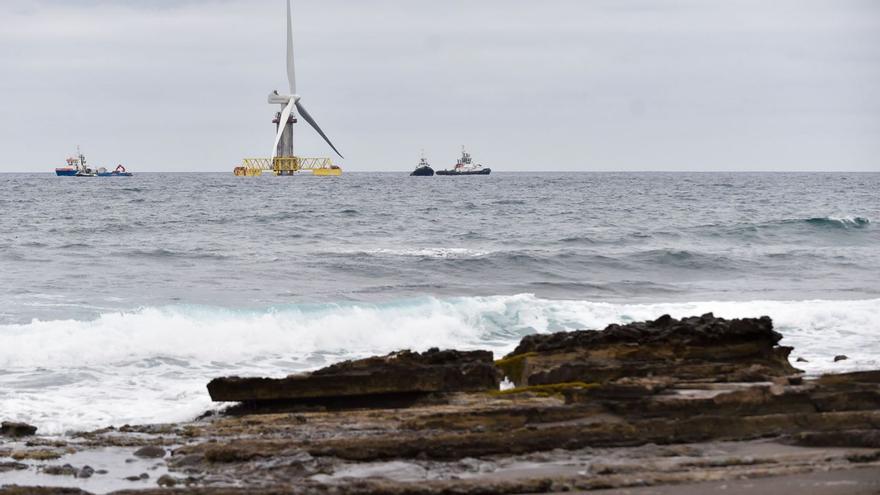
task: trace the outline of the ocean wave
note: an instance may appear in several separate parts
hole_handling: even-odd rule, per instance
[[[67,249],[88,249],[94,247],[90,244],[82,243],[67,243],[58,247],[58,249],[66,250]]]
[[[346,251],[344,254],[365,254],[373,256],[393,257],[395,256],[429,258],[438,258],[442,259],[451,258],[472,258],[481,257],[494,253],[489,250],[484,250],[464,248],[442,247],[416,247],[412,248],[377,248],[369,250]]]
[[[691,235],[733,239],[737,240],[748,239],[760,242],[770,242],[787,239],[793,235],[804,235],[823,231],[832,234],[858,233],[868,231],[872,224],[869,218],[861,216],[827,216],[825,217],[807,217],[748,222],[729,224],[719,224],[703,225],[686,229]]]
[[[820,227],[843,228],[863,228],[869,226],[871,222],[869,218],[857,216],[847,217],[832,217],[815,217],[804,220],[804,222],[811,225]]]
[[[559,242],[567,244],[595,244],[594,240],[587,236],[580,235],[578,236],[573,236],[565,237],[559,240]]]
[[[137,258],[159,258],[157,259],[170,258],[197,259],[214,259],[221,260],[228,259],[230,256],[208,252],[202,249],[195,249],[191,251],[176,251],[163,248],[157,248],[155,249],[136,249],[124,251],[120,255]]]
[[[115,424],[185,420],[212,406],[203,387],[211,377],[228,374],[282,376],[296,371],[319,367],[337,361],[405,349],[424,350],[431,347],[492,350],[499,356],[511,351],[525,334],[603,328],[608,324],[652,319],[664,314],[681,317],[712,312],[725,318],[770,315],[785,338],[782,343],[796,347],[792,358],[803,357],[809,362],[796,364],[811,373],[880,367],[880,344],[875,337],[880,329],[880,300],[746,301],[716,301],[649,304],[624,304],[545,299],[527,294],[443,299],[428,297],[373,304],[357,303],[309,304],[249,310],[196,306],[149,307],[129,312],[106,313],[93,320],[34,321],[22,325],[0,325],[0,414],[35,423],[50,432]],[[849,360],[833,363],[836,354],[847,354]]]
[[[713,312],[720,316],[736,317],[770,315],[787,336],[794,338],[808,330],[841,332],[838,337],[863,333],[867,337],[880,329],[880,299],[845,301],[758,301],[740,302],[720,301],[655,304],[624,304],[585,301],[544,299],[528,294],[505,296],[446,298],[425,297],[378,304],[357,303],[305,304],[250,310],[188,305],[144,308],[133,311],[104,313],[94,320],[34,320],[28,324],[0,325],[0,336],[6,345],[0,346],[0,368],[100,364],[158,356],[200,361],[247,361],[270,355],[302,355],[328,351],[359,354],[389,351],[403,347],[499,346],[501,350],[516,343],[513,339],[532,333],[603,327],[610,323],[651,319],[665,313],[682,316]],[[820,344],[825,349],[854,343],[829,339],[835,335],[826,333],[808,346]],[[858,352],[858,346],[834,348],[835,351]]]
[[[647,264],[678,269],[707,270],[737,270],[737,260],[723,255],[687,250],[675,249],[654,249],[634,253],[626,256],[626,260],[639,264]]]

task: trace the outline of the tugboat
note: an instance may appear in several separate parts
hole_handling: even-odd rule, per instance
[[[419,164],[415,170],[409,175],[413,176],[433,176],[435,173],[424,156],[423,152]]]
[[[438,170],[435,175],[447,176],[470,175],[488,175],[492,172],[490,168],[484,168],[479,164],[473,164],[472,159],[470,154],[466,152],[464,147],[462,147],[462,156],[452,170]]]

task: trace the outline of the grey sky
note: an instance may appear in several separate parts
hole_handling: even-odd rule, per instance
[[[413,169],[422,147],[436,168],[454,164],[461,144],[467,144],[477,160],[497,170],[880,170],[880,0],[531,0],[294,0],[298,90],[306,106],[347,158],[339,161],[347,171]],[[269,156],[273,141],[272,108],[265,100],[271,89],[285,90],[283,0],[3,0],[0,4],[0,171],[51,171],[80,143],[94,165],[127,164],[136,171],[228,171],[245,156]],[[315,133],[303,124],[297,126],[297,152],[307,156],[329,156],[332,152]]]

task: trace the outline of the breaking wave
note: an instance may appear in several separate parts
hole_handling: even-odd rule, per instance
[[[811,225],[819,227],[844,228],[864,228],[871,224],[870,219],[865,217],[855,216],[853,217],[820,217],[810,218],[804,221]]]
[[[385,353],[404,348],[423,350],[431,347],[491,349],[499,356],[510,351],[525,334],[601,328],[610,323],[652,319],[664,314],[680,317],[711,312],[724,317],[772,316],[787,345],[796,347],[792,357],[803,357],[809,362],[796,364],[812,373],[880,367],[880,299],[791,301],[717,301],[650,304],[624,304],[571,300],[551,300],[525,295],[470,297],[442,299],[429,297],[376,304],[357,303],[301,305],[245,310],[192,306],[146,307],[132,312],[108,313],[89,321],[59,320],[0,326],[0,416],[31,421],[50,433],[116,424],[185,420],[211,407],[204,386],[211,377],[233,374],[282,376],[295,371],[316,368],[340,360]],[[847,354],[849,360],[833,363],[836,354]]]

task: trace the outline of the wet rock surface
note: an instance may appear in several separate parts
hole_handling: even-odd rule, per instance
[[[777,345],[783,336],[774,330],[769,317],[728,320],[707,315],[677,320],[665,315],[656,320],[622,325],[613,324],[600,331],[590,330],[524,337],[517,348],[499,363],[507,377],[519,386],[567,382],[603,383],[623,378],[662,376],[678,380],[741,381],[762,381],[798,372],[787,360],[792,348]]]
[[[76,476],[79,471],[77,468],[69,464],[65,464],[63,465],[53,465],[47,466],[43,468],[43,473],[50,475],[57,476]]]
[[[23,463],[17,462],[11,461],[13,462],[0,462],[0,473],[16,470],[24,470],[28,468],[28,465]]]
[[[498,388],[500,378],[494,365],[492,353],[487,351],[475,351],[465,352],[452,350],[442,351],[434,349],[421,353],[402,351],[383,356],[339,363],[311,373],[292,375],[282,379],[229,377],[214,379],[207,386],[213,401],[280,402],[327,404],[344,406],[348,403],[361,407],[372,407],[404,398],[421,396],[425,394],[489,390]]]
[[[25,423],[5,421],[0,424],[0,435],[15,438],[30,436],[35,435],[37,431],[36,427]]]
[[[148,477],[115,475],[117,493],[179,493],[230,494],[249,493],[462,493],[535,493],[643,487],[727,486],[733,489],[756,480],[776,479],[804,487],[799,493],[826,493],[801,480],[819,473],[831,473],[835,482],[869,480],[867,473],[880,473],[880,370],[804,378],[790,364],[769,319],[725,320],[708,315],[678,320],[668,318],[586,332],[526,337],[516,351],[493,365],[490,353],[449,351],[407,352],[343,363],[304,376],[290,377],[265,386],[259,379],[223,379],[212,382],[217,397],[247,396],[249,401],[334,397],[340,401],[339,409],[317,404],[294,412],[210,414],[188,423],[111,428],[75,435],[63,449],[121,448],[120,465],[138,448],[156,455],[138,462],[167,464],[167,471]],[[412,402],[407,408],[382,402],[390,391],[442,394],[442,400]],[[519,387],[504,391],[497,390],[500,374],[514,375]],[[47,449],[48,440],[15,450]],[[0,493],[31,493],[8,487]],[[339,382],[322,392],[317,385]]]
[[[163,447],[155,446],[145,446],[135,451],[133,455],[140,458],[162,458],[166,455],[166,451]]]

